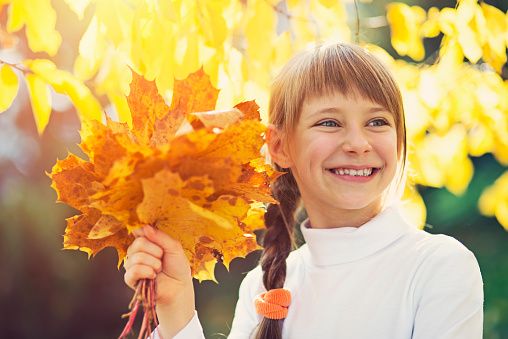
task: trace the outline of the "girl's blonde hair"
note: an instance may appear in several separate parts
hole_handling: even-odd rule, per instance
[[[390,69],[372,53],[361,46],[343,43],[327,43],[295,55],[281,70],[274,80],[271,86],[269,110],[269,123],[274,125],[282,135],[282,142],[288,142],[300,116],[302,105],[306,99],[338,92],[347,97],[360,96],[380,105],[393,113],[397,135],[397,150],[399,158],[399,184],[403,181],[406,153],[406,134],[404,113],[401,92]],[[263,283],[266,290],[282,288],[286,277],[286,260],[293,246],[294,215],[300,199],[300,192],[291,171],[274,164],[276,170],[288,172],[276,181],[272,187],[274,196],[280,203],[279,205],[269,205],[265,217],[266,231],[263,237],[264,250],[261,259],[261,265],[263,272]],[[256,339],[274,339],[281,338],[281,328],[278,320],[264,318],[258,328]]]

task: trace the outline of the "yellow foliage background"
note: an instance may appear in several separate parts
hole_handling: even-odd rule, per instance
[[[345,2],[335,1],[218,0],[208,1],[180,0],[66,0],[62,2],[43,0],[2,0],[0,4],[9,14],[4,32],[11,35],[24,27],[29,49],[34,52],[43,52],[42,57],[10,63],[2,62],[0,73],[0,110],[6,110],[14,99],[19,81],[13,70],[22,70],[21,76],[26,82],[38,131],[42,134],[49,120],[52,108],[50,90],[67,95],[81,117],[101,119],[103,109],[121,122],[132,124],[125,97],[129,92],[130,66],[150,80],[156,79],[160,93],[169,101],[172,95],[173,78],[182,79],[202,66],[214,85],[221,90],[217,105],[218,109],[231,107],[237,102],[256,99],[266,119],[269,82],[279,67],[294,53],[315,42],[330,39],[350,42],[353,38]],[[474,173],[474,167],[469,157],[492,153],[502,165],[508,166],[508,85],[501,77],[502,66],[506,63],[506,47],[508,43],[508,16],[495,7],[472,0],[461,0],[455,8],[430,9],[393,2],[386,5],[386,20],[391,29],[391,44],[400,56],[408,56],[416,62],[395,60],[383,49],[373,45],[372,50],[384,58],[397,75],[404,96],[407,118],[408,136],[411,146],[409,161],[411,169],[409,183],[435,187],[444,187],[457,196],[464,193]],[[70,69],[59,69],[52,60],[62,44],[61,34],[55,28],[57,13],[52,4],[67,6],[81,21],[88,10],[87,26],[79,41],[78,53]],[[508,230],[508,192],[503,180],[481,198],[494,208],[481,208],[482,213],[494,216]],[[421,225],[425,223],[426,209],[416,189],[406,189],[411,218]],[[424,62],[425,54],[423,39],[443,35],[440,49],[432,63]]]
[[[444,188],[457,197],[465,194],[475,173],[473,158],[491,154],[505,172],[483,191],[476,204],[483,215],[494,218],[508,231],[508,86],[506,70],[508,38],[508,14],[482,1],[461,0],[445,8],[411,5],[400,2],[382,1],[383,15],[369,16],[369,2],[322,0],[171,0],[0,0],[0,112],[8,111],[16,102],[17,95],[24,87],[28,93],[36,128],[42,137],[59,101],[65,100],[74,106],[79,117],[102,119],[104,110],[118,121],[132,123],[125,97],[129,93],[130,67],[151,80],[156,79],[160,94],[170,103],[172,95],[173,78],[182,79],[202,66],[220,92],[217,109],[228,108],[241,101],[256,99],[265,120],[270,80],[278,69],[296,52],[311,44],[328,39],[364,44],[387,62],[397,76],[404,98],[408,138],[410,145],[408,183],[405,192],[409,216],[423,227],[427,218],[426,207],[418,190],[427,187]],[[379,48],[380,34],[390,34],[391,47]],[[439,47],[430,53],[424,44],[437,39]],[[357,21],[355,9],[358,5],[362,10]]]

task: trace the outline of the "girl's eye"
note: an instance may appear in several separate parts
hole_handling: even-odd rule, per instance
[[[319,126],[332,127],[338,127],[338,124],[336,122],[328,120],[329,121],[324,121],[320,123],[318,123]]]
[[[368,123],[368,126],[381,126],[388,125],[387,121],[383,119],[376,119]]]

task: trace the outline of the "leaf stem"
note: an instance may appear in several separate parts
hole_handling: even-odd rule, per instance
[[[7,65],[20,71],[25,75],[28,73],[32,73],[31,71],[20,67],[20,65],[24,65],[22,64],[15,64],[4,61],[0,59],[0,65],[2,64]]]
[[[154,279],[143,279],[139,282],[129,306],[130,312],[121,317],[129,317],[129,319],[119,338],[120,339],[125,339],[132,330],[133,324],[140,306],[143,306],[143,317],[138,339],[142,339],[151,336],[152,330],[152,322],[153,322],[158,333],[160,339],[162,339],[162,336],[158,328],[158,323],[156,313],[156,306],[155,302],[156,292],[156,285]]]

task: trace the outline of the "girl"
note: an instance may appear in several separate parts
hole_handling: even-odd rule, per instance
[[[264,249],[260,266],[248,274],[241,285],[230,338],[343,338],[347,339],[380,338],[391,339],[482,338],[483,299],[482,280],[474,255],[455,239],[442,235],[431,235],[407,223],[390,198],[403,181],[406,153],[405,123],[401,95],[394,78],[388,68],[366,49],[351,44],[327,44],[295,56],[281,71],[272,84],[269,112],[268,149],[276,168],[287,173],[274,183],[273,192],[280,205],[269,205],[265,217],[267,227],[263,240]],[[203,333],[194,309],[194,293],[187,259],[179,243],[165,234],[149,226],[133,232],[137,238],[128,250],[125,280],[132,289],[141,278],[157,278],[157,312],[163,338],[203,338]],[[294,214],[301,201],[309,217],[300,228],[307,243],[291,254]]]

